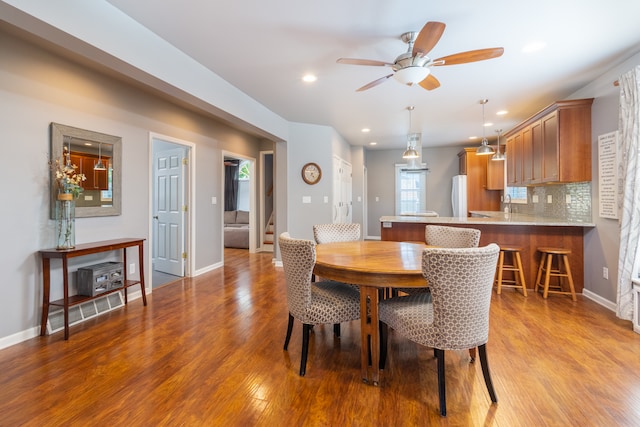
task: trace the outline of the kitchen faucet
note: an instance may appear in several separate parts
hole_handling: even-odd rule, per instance
[[[512,204],[511,197],[509,194],[505,194],[503,199],[506,206],[505,207],[505,213],[511,214],[512,212]]]

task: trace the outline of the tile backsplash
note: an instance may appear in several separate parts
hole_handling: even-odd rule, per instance
[[[579,183],[558,184],[552,185],[527,187],[527,204],[513,204],[512,207],[513,212],[554,218],[565,219],[571,221],[579,221],[592,222],[591,191],[591,182],[581,182]]]

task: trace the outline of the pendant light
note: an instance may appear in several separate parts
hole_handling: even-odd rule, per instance
[[[419,139],[420,135],[416,133],[411,133],[411,113],[415,107],[413,106],[406,107],[409,111],[409,132],[407,138],[407,148],[402,155],[403,159],[415,159],[419,157],[419,153],[416,150],[416,143]]]
[[[485,136],[485,105],[488,101],[488,99],[483,99],[478,102],[482,105],[483,125],[483,136],[481,144],[476,150],[476,155],[489,155],[494,153],[493,149],[488,145],[488,141]]]
[[[503,129],[497,129],[496,131],[498,135],[497,140],[497,151],[491,158],[492,161],[504,161],[505,159],[505,154],[500,151],[500,137],[502,130]]]
[[[94,170],[100,170],[98,171],[106,170],[106,168],[102,162],[101,157],[101,143],[99,143],[99,158],[98,163],[94,165]]]

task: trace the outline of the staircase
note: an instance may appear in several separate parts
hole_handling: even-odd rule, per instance
[[[273,251],[274,235],[274,225],[273,214],[272,212],[264,232],[262,250],[265,251]]]

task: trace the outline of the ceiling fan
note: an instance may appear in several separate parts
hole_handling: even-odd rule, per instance
[[[430,72],[430,68],[434,66],[455,65],[485,60],[500,57],[504,51],[503,47],[481,49],[457,53],[433,60],[427,56],[440,39],[444,31],[446,24],[439,22],[431,21],[426,23],[420,32],[408,32],[401,35],[402,41],[408,44],[408,51],[398,56],[393,63],[375,60],[340,58],[336,62],[343,64],[378,66],[390,66],[395,72],[373,81],[361,87],[356,91],[364,91],[380,84],[392,77],[404,84],[411,86],[417,84],[427,90],[432,90],[440,87],[440,82]]]

